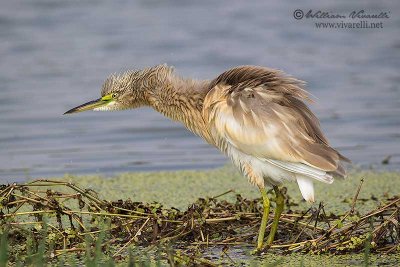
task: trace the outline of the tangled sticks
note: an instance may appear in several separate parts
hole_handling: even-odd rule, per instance
[[[37,180],[29,183],[5,185],[0,186],[0,231],[7,234],[9,246],[15,255],[25,253],[28,248],[16,245],[24,243],[30,238],[40,239],[44,228],[47,252],[53,258],[70,252],[81,253],[85,252],[85,243],[88,237],[95,241],[102,234],[107,236],[101,247],[108,255],[116,258],[126,255],[125,249],[134,244],[148,247],[172,242],[173,247],[187,254],[192,252],[194,248],[200,249],[212,246],[253,246],[259,225],[262,207],[260,199],[248,200],[237,194],[235,203],[218,199],[221,195],[234,193],[230,191],[215,197],[199,199],[184,212],[173,208],[165,208],[159,203],[148,204],[129,200],[108,201],[100,199],[94,191],[82,188],[67,182],[56,180]],[[361,188],[360,184],[349,211],[343,214],[332,214],[326,215],[322,203],[318,208],[305,211],[290,211],[281,215],[280,226],[275,242],[268,250],[273,253],[303,252],[340,254],[361,251],[368,248],[371,252],[394,253],[400,251],[400,197],[388,198],[384,200],[384,204],[362,215],[354,208]]]

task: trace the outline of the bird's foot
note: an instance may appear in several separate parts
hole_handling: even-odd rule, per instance
[[[256,248],[249,253],[252,255],[260,255],[268,250],[271,246],[271,244],[267,244],[269,243],[266,244]]]
[[[250,255],[260,255],[262,253],[261,249],[257,248],[256,248],[250,252]]]

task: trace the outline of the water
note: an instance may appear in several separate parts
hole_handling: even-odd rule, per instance
[[[221,166],[227,161],[225,157],[179,125],[148,109],[131,110],[113,113],[88,112],[72,116],[62,116],[63,112],[79,104],[98,97],[101,84],[110,73],[164,63],[175,66],[180,74],[203,79],[212,78],[230,67],[245,64],[262,65],[281,69],[308,82],[308,90],[316,97],[317,103],[312,108],[319,117],[330,141],[356,164],[365,168],[372,166],[382,168],[380,162],[387,156],[392,155],[388,168],[400,170],[400,64],[399,3],[369,1],[358,4],[341,1],[324,5],[307,1],[295,7],[281,3],[231,1],[227,3],[211,1],[188,3],[184,1],[144,1],[2,1],[0,15],[0,180],[9,182],[30,178],[58,176],[68,173],[76,174],[99,173],[107,175],[128,171],[194,168],[199,169]],[[362,9],[373,11],[389,11],[390,19],[384,20],[384,29],[316,29],[310,20],[294,20],[293,11],[298,8],[346,12]]]

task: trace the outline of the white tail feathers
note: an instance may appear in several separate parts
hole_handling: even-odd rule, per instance
[[[325,171],[316,168],[311,166],[306,165],[302,163],[297,163],[281,161],[278,160],[266,159],[266,161],[285,170],[296,173],[297,174],[304,174],[304,175],[319,181],[322,182],[330,184],[334,181],[333,177]]]
[[[312,178],[306,176],[301,174],[297,174],[296,172],[296,179],[302,195],[304,199],[308,202],[313,202],[315,201],[314,194],[314,188]]]

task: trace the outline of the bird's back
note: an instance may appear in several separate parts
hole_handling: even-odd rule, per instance
[[[304,101],[310,101],[309,95],[303,88],[304,83],[279,71],[262,67],[252,66],[240,66],[227,71],[210,82],[210,90],[204,101],[203,110],[203,116],[217,145],[225,152],[229,154],[229,149],[233,148],[240,153],[265,161],[269,164],[295,174],[303,174],[309,177],[327,182],[333,181],[331,174],[345,176],[345,171],[341,163],[342,160],[347,161],[347,159],[330,146],[320,127],[319,121],[307,106]]]

